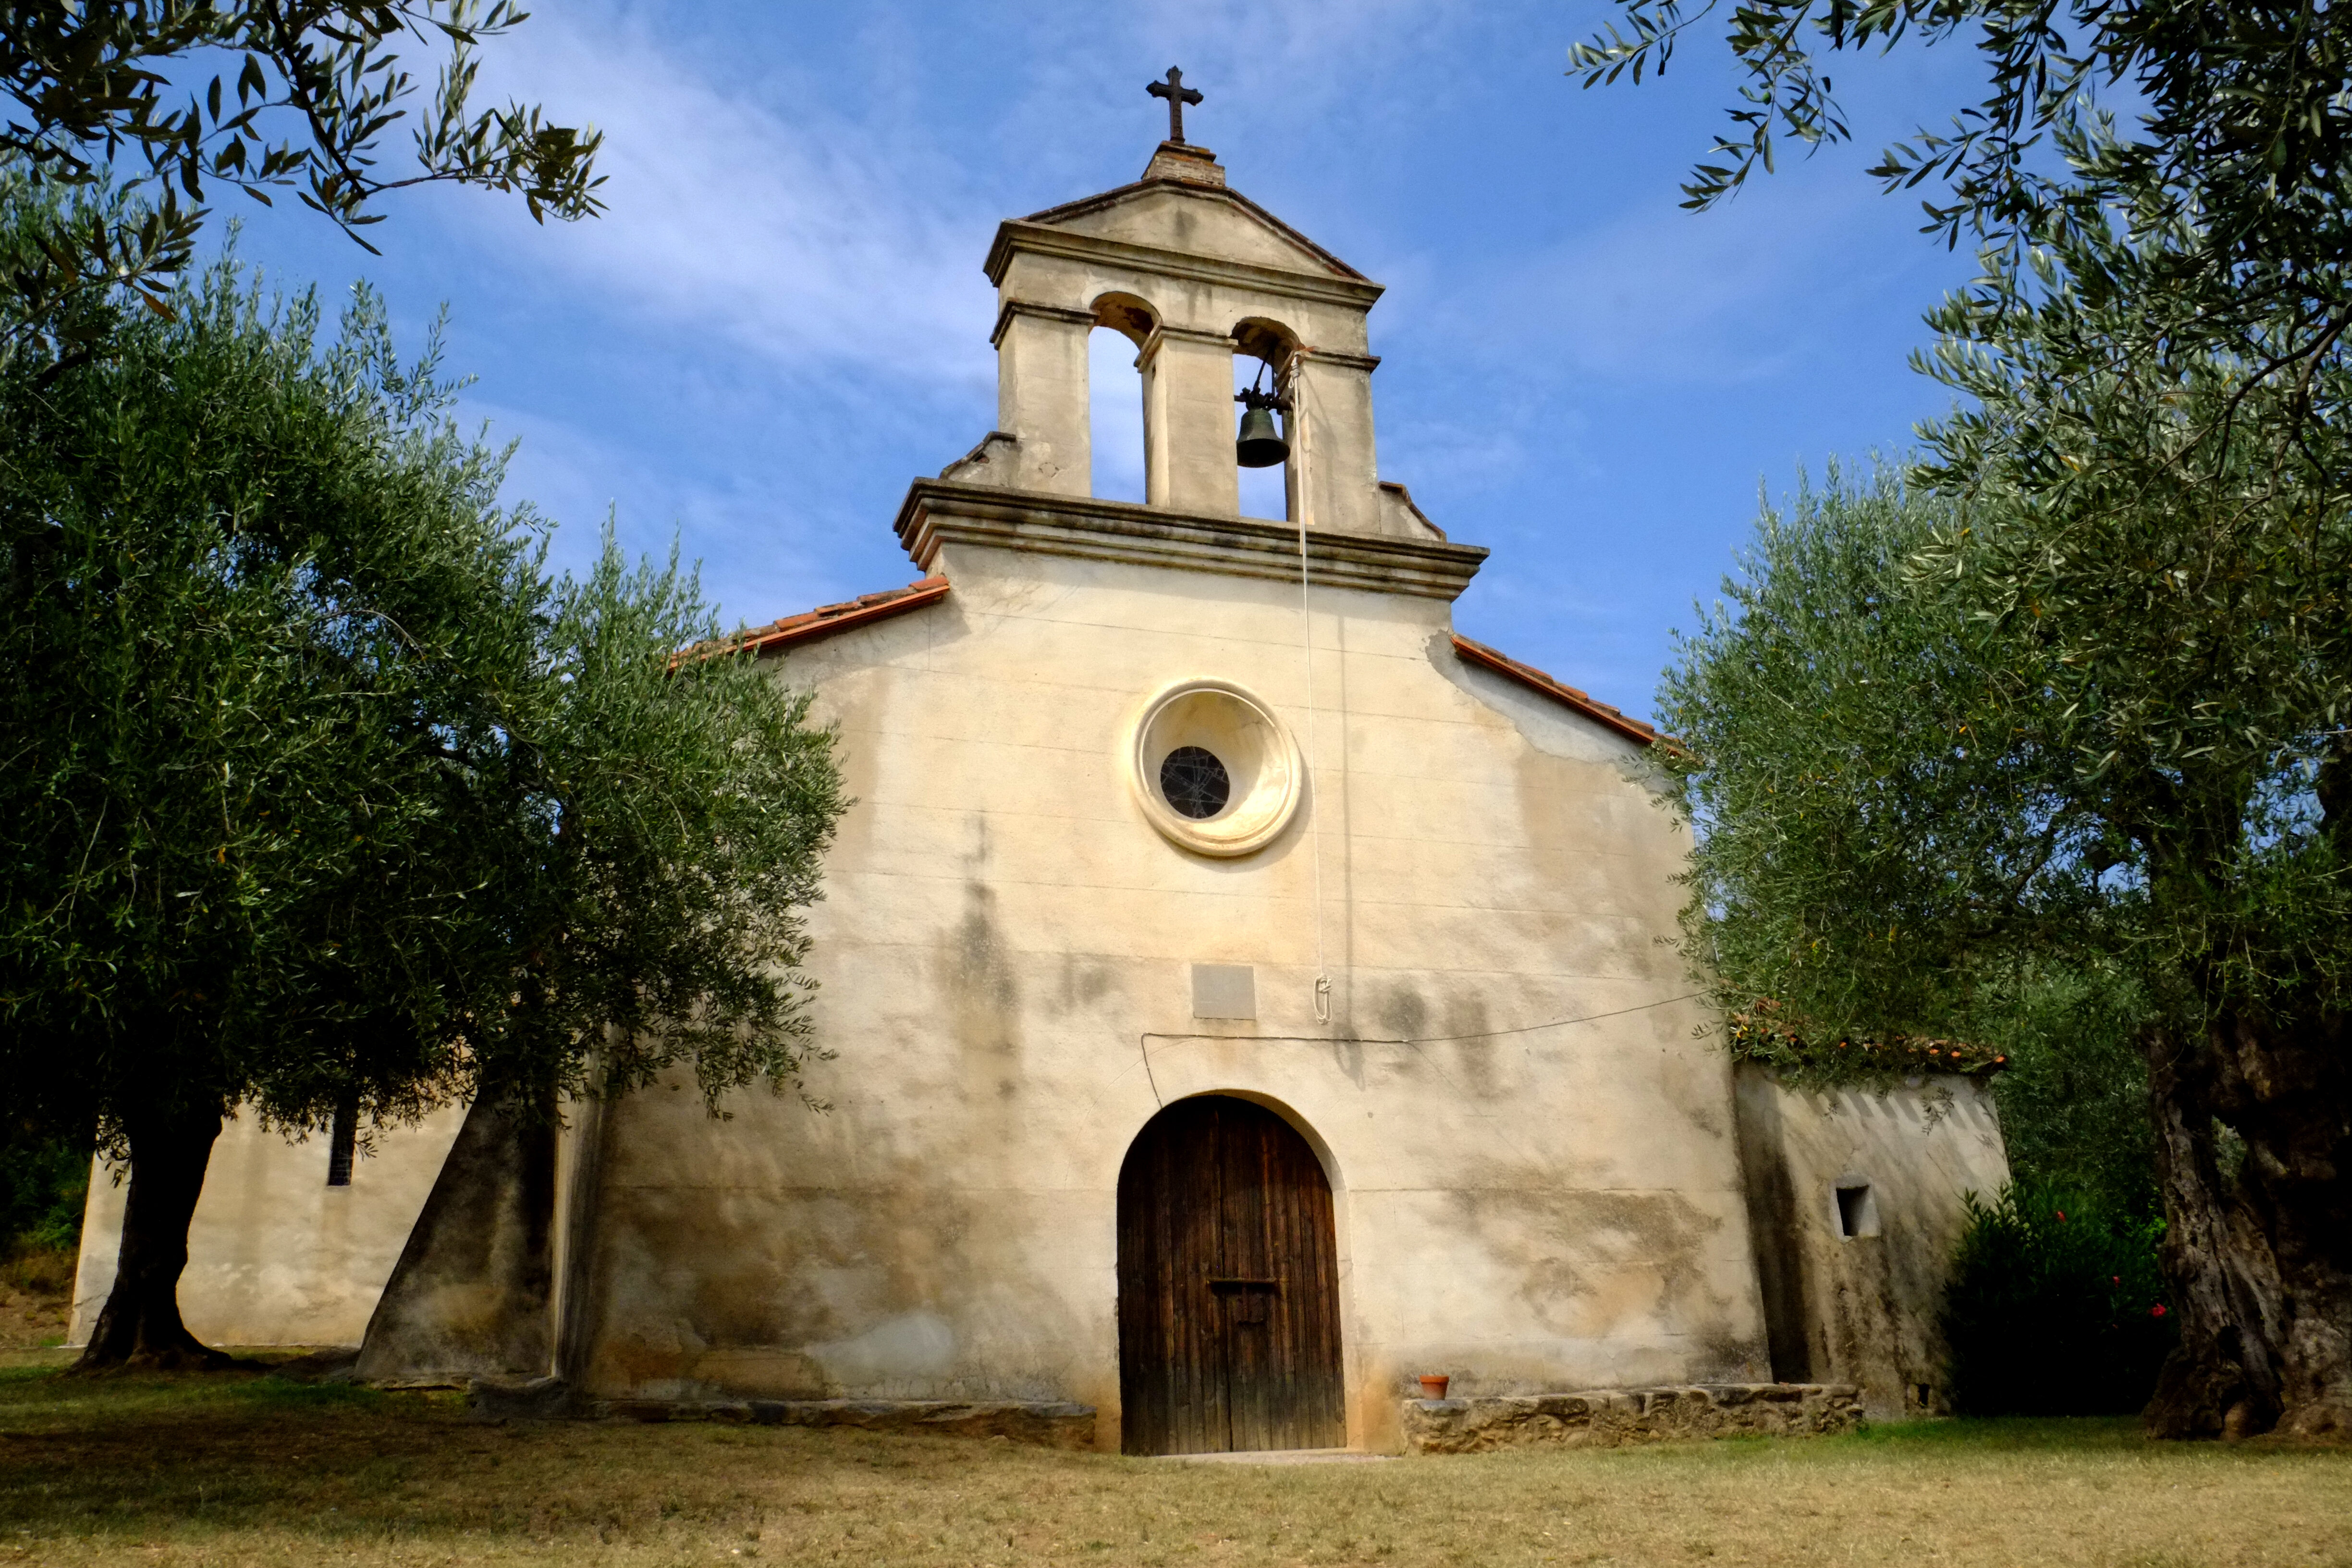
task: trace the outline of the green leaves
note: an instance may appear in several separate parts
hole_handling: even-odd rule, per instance
[[[2093,463],[2027,489],[1995,444],[1927,473],[1959,492],[1947,499],[1906,491],[1885,471],[1865,489],[1832,478],[1760,521],[1757,542],[1720,605],[1686,638],[1661,689],[1661,719],[1687,749],[1665,760],[1699,835],[1685,924],[1689,952],[1717,975],[1727,1011],[1769,995],[1828,1032],[1947,1034],[2000,1046],[2017,1037],[2019,1009],[2058,977],[2111,975],[2132,987],[2137,1012],[2193,1032],[2226,1011],[2294,1016],[2339,1006],[2352,942],[2352,884],[2343,856],[2347,659],[2342,511],[2315,508],[2257,444],[2209,446],[2215,472]],[[2032,419],[2077,433],[2139,405],[2087,404],[2063,420],[1988,379],[1986,413],[1959,418],[1951,446]],[[2195,426],[2202,398],[2228,399],[2236,385],[2224,374],[2162,416]]]
[[[1659,692],[1662,722],[1687,749],[1668,762],[1701,836],[1686,924],[1692,952],[1720,977],[1728,1011],[1769,995],[1832,1033],[1964,1035],[1979,982],[1973,950],[2000,921],[2073,929],[2086,914],[2070,849],[2086,831],[2051,781],[2046,744],[2024,713],[2034,681],[1992,658],[1989,628],[1954,602],[1916,591],[1906,572],[1916,552],[1955,518],[1950,509],[1907,494],[1889,470],[1859,487],[1833,470],[1823,489],[1801,492],[1786,513],[1767,512],[1727,598],[1685,637]]]
[[[110,181],[152,200],[145,218],[111,218],[96,229],[62,226],[51,236],[53,269],[18,281],[16,319],[38,325],[77,290],[130,288],[161,309],[207,216],[207,179],[270,204],[272,189],[289,189],[365,246],[359,231],[383,219],[371,205],[383,192],[429,182],[473,184],[521,195],[535,219],[587,217],[601,210],[593,165],[602,133],[547,123],[537,106],[474,110],[475,47],[528,19],[509,0],[400,0],[391,4],[328,0],[262,5],[256,0],[100,0],[90,5],[14,5],[0,35],[0,85],[18,111],[0,127],[0,158],[16,160],[34,184],[88,192]],[[378,168],[380,141],[409,112],[419,86],[400,58],[412,42],[447,48],[435,89],[414,130],[415,172],[390,177]],[[173,81],[185,62],[219,50],[234,52],[234,105],[220,72],[180,103]]]
[[[397,358],[379,303],[362,289],[324,342],[315,296],[268,301],[226,263],[172,297],[170,314],[120,322],[104,353],[69,365],[0,357],[0,1078],[9,1107],[54,1125],[119,1127],[132,1113],[251,1103],[268,1121],[312,1125],[354,1097],[369,1116],[395,1120],[456,1096],[630,1085],[690,1063],[710,1098],[755,1080],[788,1087],[806,1049],[800,910],[817,896],[820,853],[842,805],[828,738],[768,668],[720,658],[670,670],[675,651],[716,632],[690,574],[624,565],[612,545],[585,581],[549,579],[540,521],[497,506],[501,458],[457,435],[434,345],[414,364]]]
[[[2126,1414],[2146,1405],[2177,1331],[2158,1257],[2163,1225],[2117,1212],[2090,1191],[2027,1178],[1988,1198],[1966,1194],[1968,1225],[1959,1243],[1940,1324],[1952,1355],[1954,1408],[1973,1415]]]

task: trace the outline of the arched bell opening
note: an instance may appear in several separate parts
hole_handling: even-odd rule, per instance
[[[1346,1444],[1337,1242],[1331,1184],[1316,1150],[1286,1119],[1262,1103],[1214,1093],[1181,1100],[1162,1110],[1139,1132],[1121,1168],[1118,1194],[1118,1300],[1122,1451],[1138,1455],[1332,1447]]]
[[[1234,326],[1234,390],[1238,409],[1236,459],[1241,516],[1268,520],[1297,521],[1297,488],[1294,481],[1296,411],[1291,408],[1291,366],[1299,339],[1284,324],[1264,318],[1246,318]]]
[[[1139,502],[1146,500],[1146,471],[1144,393],[1137,355],[1157,328],[1157,315],[1147,302],[1133,295],[1116,292],[1104,294],[1094,302],[1095,325],[1088,334],[1088,402],[1091,460],[1090,494],[1098,499]]]

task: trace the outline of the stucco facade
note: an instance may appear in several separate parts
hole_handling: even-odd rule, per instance
[[[1701,1017],[1669,948],[1682,838],[1639,777],[1636,747],[1455,654],[1442,598],[1360,589],[1314,592],[1318,708],[1307,796],[1283,835],[1254,855],[1217,859],[1168,842],[1140,812],[1126,741],[1142,708],[1169,686],[1208,677],[1252,692],[1296,735],[1307,727],[1297,583],[979,544],[943,546],[930,565],[955,585],[944,601],[788,657],[784,678],[814,686],[840,733],[853,795],[814,924],[819,1035],[842,1053],[810,1076],[831,1113],[757,1100],[715,1125],[684,1089],[640,1096],[611,1108],[587,1286],[597,1302],[581,1370],[590,1387],[664,1395],[707,1390],[862,1397],[1078,1398],[1117,1419],[1113,1204],[1121,1161],[1140,1126],[1167,1100],[1213,1090],[1262,1100],[1291,1119],[1322,1152],[1337,1201],[1352,1437],[1376,1442],[1392,1400],[1432,1367],[1494,1390],[1764,1374],[1766,1358],[1739,1186],[1727,1059],[1693,1033]],[[1195,1018],[1192,965],[1249,966],[1256,1018]],[[1330,1021],[1316,1018],[1318,835]]]
[[[1685,831],[1657,799],[1647,727],[1454,632],[1451,608],[1486,552],[1448,541],[1376,467],[1367,317],[1380,287],[1229,190],[1205,151],[1167,143],[1139,184],[1003,226],[985,265],[999,288],[1000,427],[905,500],[895,527],[923,582],[751,633],[780,680],[815,692],[856,802],[841,822],[812,926],[821,1114],[766,1093],[737,1095],[715,1121],[684,1082],[572,1110],[558,1146],[540,1153],[451,1118],[383,1146],[361,1175],[379,1191],[366,1258],[305,1251],[320,1222],[204,1203],[185,1299],[192,1327],[224,1342],[349,1342],[370,1315],[369,1373],[449,1376],[554,1371],[603,1397],[1074,1401],[1095,1407],[1100,1444],[1120,1441],[1121,1168],[1147,1121],[1186,1096],[1229,1095],[1271,1110],[1311,1147],[1328,1187],[1347,1441],[1389,1449],[1418,1373],[1447,1373],[1458,1396],[1768,1379],[1771,1367],[1734,1077],[1673,945]],[[1136,342],[1146,421],[1146,503],[1090,498],[1087,333],[1101,325]],[[1287,399],[1286,521],[1239,518],[1234,450],[1235,355],[1265,361]],[[269,1253],[342,1278],[299,1323],[224,1287],[226,1260]],[[239,1133],[224,1142],[214,1181],[317,1179]],[[92,1198],[83,1330],[112,1256],[105,1201]],[[1212,757],[1213,801],[1171,794],[1177,752]],[[435,1318],[452,1300],[486,1323],[509,1304],[496,1332]],[[544,1157],[545,1180],[484,1173]],[[1279,1274],[1220,1287],[1280,1293]]]
[[[358,1152],[348,1184],[328,1185],[328,1141],[315,1134],[299,1143],[259,1126],[249,1110],[226,1123],[215,1145],[189,1233],[189,1264],[179,1290],[184,1318],[192,1332],[208,1343],[255,1346],[358,1344],[466,1115],[461,1109],[436,1111],[415,1127],[386,1129]],[[102,1160],[94,1165],[86,1207],[69,1336],[74,1344],[86,1343],[113,1282],[126,1189]]]

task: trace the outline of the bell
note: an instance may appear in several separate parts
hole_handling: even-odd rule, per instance
[[[1252,400],[1247,403],[1241,419],[1236,441],[1236,461],[1240,467],[1257,468],[1276,466],[1286,462],[1289,455],[1289,447],[1279,427],[1271,406]]]

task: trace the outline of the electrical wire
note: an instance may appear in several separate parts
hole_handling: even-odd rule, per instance
[[[1223,1035],[1201,1032],[1145,1031],[1139,1034],[1139,1050],[1156,1103],[1165,1107],[1150,1064],[1150,1040],[1228,1040],[1247,1043],[1293,1043],[1399,1046],[1417,1050],[1423,1046],[1511,1037],[1623,1016],[1704,996],[1708,993],[1696,991],[1601,1013],[1552,1019],[1514,1027],[1442,1036],[1407,1037]]]
[[[1305,407],[1305,384],[1298,373],[1304,350],[1294,346],[1280,380],[1286,380],[1294,443],[1292,480],[1297,500],[1307,728],[1306,782],[1310,790],[1308,830],[1313,870],[1313,920],[1316,959],[1313,1001],[1314,1014],[1319,1023],[1330,1022],[1332,987],[1327,966],[1324,942],[1324,903],[1319,791],[1314,784],[1318,751],[1307,528],[1310,507],[1307,457],[1307,421]]]

